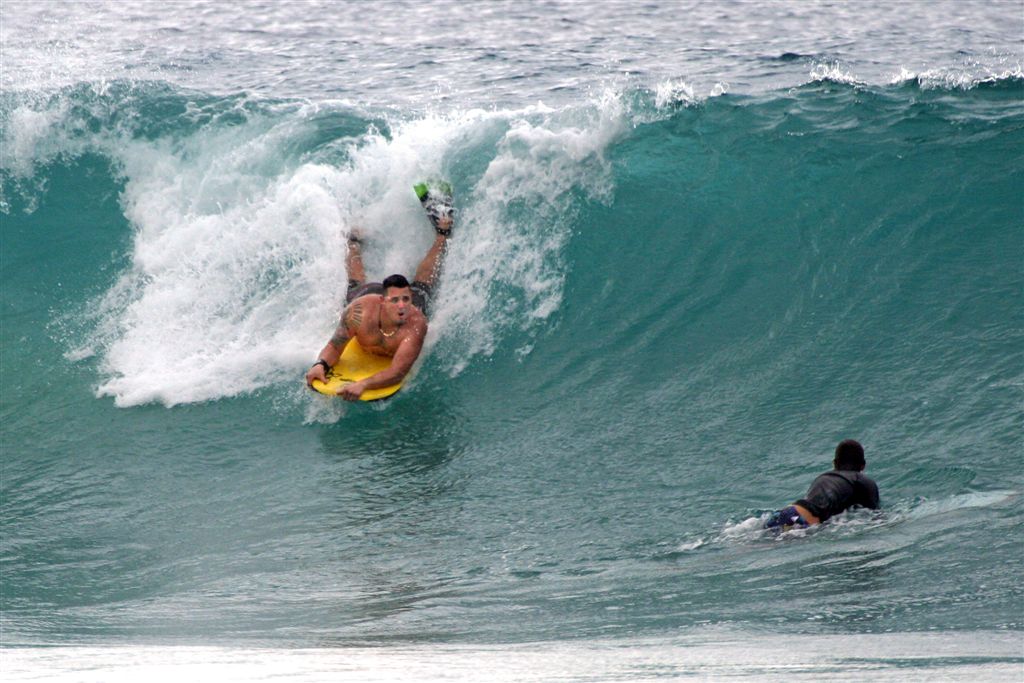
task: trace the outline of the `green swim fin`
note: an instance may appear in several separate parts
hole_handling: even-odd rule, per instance
[[[454,213],[452,197],[453,193],[451,184],[446,181],[424,181],[414,185],[414,190],[426,212],[431,223],[438,234],[448,236],[452,228],[439,228],[439,222],[442,217]]]

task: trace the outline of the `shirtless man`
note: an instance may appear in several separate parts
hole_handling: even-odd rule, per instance
[[[347,342],[354,336],[365,351],[393,358],[389,367],[364,380],[343,385],[337,392],[344,400],[357,401],[365,390],[393,385],[404,378],[420,354],[428,327],[426,317],[430,300],[443,260],[452,226],[451,213],[429,214],[436,233],[435,240],[418,267],[411,285],[403,275],[391,275],[382,282],[367,282],[361,254],[361,238],[356,234],[349,238],[346,263],[350,279],[346,296],[347,305],[342,314],[340,322],[331,338],[320,352],[316,361],[306,373],[306,383],[311,386],[314,379],[326,381],[326,373],[338,360]]]
[[[879,508],[879,494],[877,485],[871,478],[863,474],[866,464],[863,448],[859,442],[849,439],[838,443],[833,462],[834,469],[820,475],[814,480],[805,497],[788,507],[773,513],[764,524],[765,528],[784,531],[794,527],[803,528],[821,523],[853,506],[861,506],[871,509]]]

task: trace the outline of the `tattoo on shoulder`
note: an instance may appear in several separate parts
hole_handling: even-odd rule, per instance
[[[358,329],[361,325],[363,317],[363,304],[360,302],[355,302],[346,310],[345,317],[345,322],[350,327]]]

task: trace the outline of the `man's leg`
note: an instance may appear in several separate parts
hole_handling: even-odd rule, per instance
[[[354,230],[349,237],[347,243],[346,266],[348,277],[348,291],[350,292],[365,283],[366,277],[361,251],[361,235]]]
[[[432,287],[436,284],[441,269],[441,265],[444,261],[444,255],[447,251],[447,236],[438,232],[433,243],[417,269],[413,280]],[[444,229],[452,227],[452,216],[443,216],[437,224]],[[349,268],[349,273],[353,272]]]

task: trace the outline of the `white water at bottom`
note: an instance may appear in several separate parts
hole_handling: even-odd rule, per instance
[[[46,680],[113,683],[144,680],[247,681],[488,681],[741,680],[930,682],[948,680],[1019,681],[1024,665],[1024,636],[1014,632],[896,633],[792,636],[744,632],[717,627],[676,637],[486,645],[432,644],[428,645],[313,649],[141,646],[10,648],[3,651],[1,670],[6,681]]]

